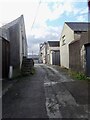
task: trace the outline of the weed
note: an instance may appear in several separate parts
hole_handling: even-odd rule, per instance
[[[90,78],[88,77],[83,73],[70,70],[68,70],[69,75],[73,78],[79,80],[90,80]]]
[[[31,74],[34,75],[35,73],[36,72],[34,66],[31,71]]]

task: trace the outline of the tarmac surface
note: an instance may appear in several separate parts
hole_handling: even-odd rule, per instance
[[[59,120],[62,120],[62,118],[66,118],[69,120],[71,120],[73,117],[75,120],[79,119],[81,120],[85,120],[89,119],[89,113],[90,115],[89,106],[88,96],[89,97],[88,91],[89,87],[88,82],[84,81],[73,80],[72,78],[71,78],[64,72],[60,69],[58,70],[56,66],[49,66],[41,64],[36,64],[35,67],[36,71],[34,75],[26,77],[20,78],[13,83],[3,95],[2,98],[2,117],[5,118],[59,118]]]

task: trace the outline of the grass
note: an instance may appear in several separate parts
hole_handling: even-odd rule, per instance
[[[21,77],[21,73],[20,69],[16,68],[18,69],[14,69],[13,71],[13,75],[11,79],[15,79]]]
[[[34,75],[36,72],[34,66],[31,71],[31,75]]]
[[[35,68],[33,67],[28,71],[24,69],[24,71],[22,68],[21,72],[21,76],[28,76],[36,74],[35,73]]]
[[[67,74],[72,78],[76,80],[85,80],[89,82],[90,82],[90,77],[88,77],[83,73],[74,71],[70,69],[68,69],[64,67],[57,66],[59,71],[62,72],[66,73]],[[60,68],[61,68],[61,69],[60,70]]]
[[[87,77],[84,73],[78,72],[72,70],[68,70],[69,75],[74,79],[79,80],[87,80],[88,81],[89,80],[90,82],[90,77]]]
[[[36,74],[34,73],[36,72],[34,67],[29,71],[31,72],[26,72],[25,70],[23,71],[18,69],[14,70],[13,75],[13,76],[10,80],[18,79],[32,75]]]

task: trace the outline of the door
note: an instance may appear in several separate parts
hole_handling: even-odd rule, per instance
[[[90,44],[87,44],[86,47],[86,72],[87,76],[89,76],[90,78]]]
[[[60,65],[60,51],[56,51],[55,54],[55,59],[56,57],[55,64],[56,65]]]
[[[9,49],[9,42],[3,39],[2,44],[2,77],[4,78],[8,78],[9,70],[9,56],[10,52]]]
[[[52,55],[52,65],[55,65],[55,52],[53,50]]]
[[[54,51],[52,54],[52,64],[55,65],[60,65],[60,52],[58,51]]]

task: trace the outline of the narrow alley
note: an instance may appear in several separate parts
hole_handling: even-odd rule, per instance
[[[88,112],[88,83],[84,81],[76,81],[72,79],[65,73],[61,70],[54,66],[49,66],[41,64],[38,64],[34,66],[36,70],[34,75],[26,77],[20,78],[15,82],[11,88],[9,88],[9,89],[2,98],[2,117],[5,118],[60,118],[58,119],[67,118],[81,118],[84,120],[86,120],[87,119],[90,112],[89,110]]]

